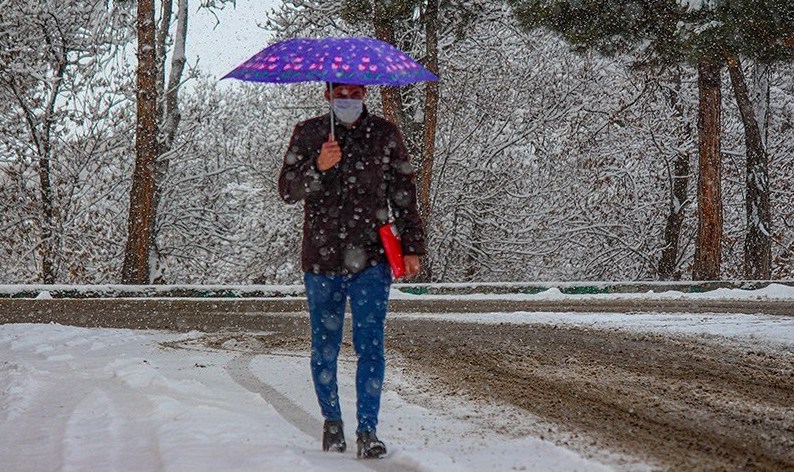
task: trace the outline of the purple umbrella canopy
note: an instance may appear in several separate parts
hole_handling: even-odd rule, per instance
[[[383,41],[366,37],[354,37],[350,38],[319,38],[315,39],[301,38],[284,40],[267,47],[237,67],[221,79],[234,78],[246,81],[281,83],[310,82],[314,81],[366,85],[387,85],[398,86],[425,81],[437,81],[438,77],[400,50]]]

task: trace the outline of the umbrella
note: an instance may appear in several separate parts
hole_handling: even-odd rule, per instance
[[[367,37],[350,37],[348,38],[299,38],[283,40],[265,48],[227,74],[221,79],[232,78],[247,81],[276,83],[321,82],[368,85],[387,85],[398,86],[425,81],[437,81],[437,77],[402,51],[383,41]],[[333,114],[331,114],[331,131],[333,136]]]

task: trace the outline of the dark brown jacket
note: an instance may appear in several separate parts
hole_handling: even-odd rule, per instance
[[[288,204],[304,200],[304,217],[302,251],[302,269],[306,272],[325,274],[349,274],[386,261],[377,229],[389,219],[389,206],[400,233],[404,254],[424,255],[425,251],[425,236],[416,203],[415,175],[399,131],[391,122],[368,113],[365,109],[357,123],[349,129],[336,122],[336,138],[342,151],[342,161],[324,173],[317,170],[316,163],[323,143],[329,136],[329,115],[320,116],[298,124],[293,133],[279,178],[279,193]]]

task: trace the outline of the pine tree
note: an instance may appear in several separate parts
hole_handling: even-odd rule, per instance
[[[594,49],[609,55],[632,52],[640,56],[637,66],[686,64],[697,64],[699,79],[700,108],[698,124],[700,140],[698,201],[699,205],[698,220],[699,225],[692,279],[700,280],[720,278],[722,219],[720,175],[720,134],[721,70],[726,63],[736,65],[735,58],[741,55],[766,63],[790,59],[794,51],[790,45],[794,28],[794,3],[787,0],[656,0],[644,1],[618,0],[607,2],[592,0],[510,0],[515,14],[526,28],[546,27],[559,33],[578,50]],[[753,158],[748,173],[748,196],[755,200],[748,203],[748,223],[749,229],[745,260],[768,259],[769,218],[764,157]],[[749,270],[756,275],[769,274],[766,263],[752,266]],[[750,151],[756,133],[748,132],[748,156]],[[735,89],[740,86],[737,77],[732,76]]]

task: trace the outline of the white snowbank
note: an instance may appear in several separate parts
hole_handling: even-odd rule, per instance
[[[700,292],[686,293],[674,289],[687,283],[662,282],[551,282],[547,283],[531,283],[457,284],[453,283],[435,284],[396,284],[392,286],[391,298],[398,299],[420,298],[427,299],[536,300],[584,300],[588,299],[641,300],[695,299],[704,300],[790,300],[794,303],[794,286],[771,282],[767,287],[756,289],[721,288]],[[200,293],[204,296],[210,295],[218,297],[233,296],[237,298],[304,298],[305,292],[303,285],[82,285],[0,284],[0,294],[10,295],[26,292],[39,294],[41,298],[52,297],[52,293],[68,293],[86,297],[96,293],[103,297],[148,296],[154,297],[166,294],[172,299],[181,298],[172,295],[182,292]],[[563,292],[576,288],[604,289],[614,285],[655,287],[645,293],[596,293],[574,294]],[[437,290],[448,290],[450,294],[412,293],[404,291],[410,289],[418,291]],[[537,293],[519,293],[527,288],[544,291]],[[515,293],[488,293],[494,291]],[[692,287],[697,287],[698,283],[692,283]]]
[[[505,294],[491,294],[483,293],[438,295],[424,294],[417,295],[400,291],[396,288],[392,288],[390,297],[394,299],[408,299],[412,298],[431,299],[480,299],[495,300],[499,299],[508,300],[585,300],[589,299],[604,300],[668,300],[673,299],[724,300],[791,300],[794,304],[794,287],[774,283],[764,288],[752,290],[720,288],[704,292],[689,293],[673,290],[667,290],[659,292],[650,291],[643,293],[605,293],[583,294],[566,294],[556,287],[552,287],[544,291],[534,294],[511,293]]]
[[[479,313],[409,314],[395,313],[388,316],[423,319],[435,319],[452,321],[491,324],[511,323],[516,324],[537,324],[568,325],[606,329],[619,329],[640,332],[665,333],[674,333],[686,335],[702,335],[741,339],[770,346],[774,348],[794,349],[794,317],[766,315],[712,313],[583,313],[520,312],[516,313]]]

